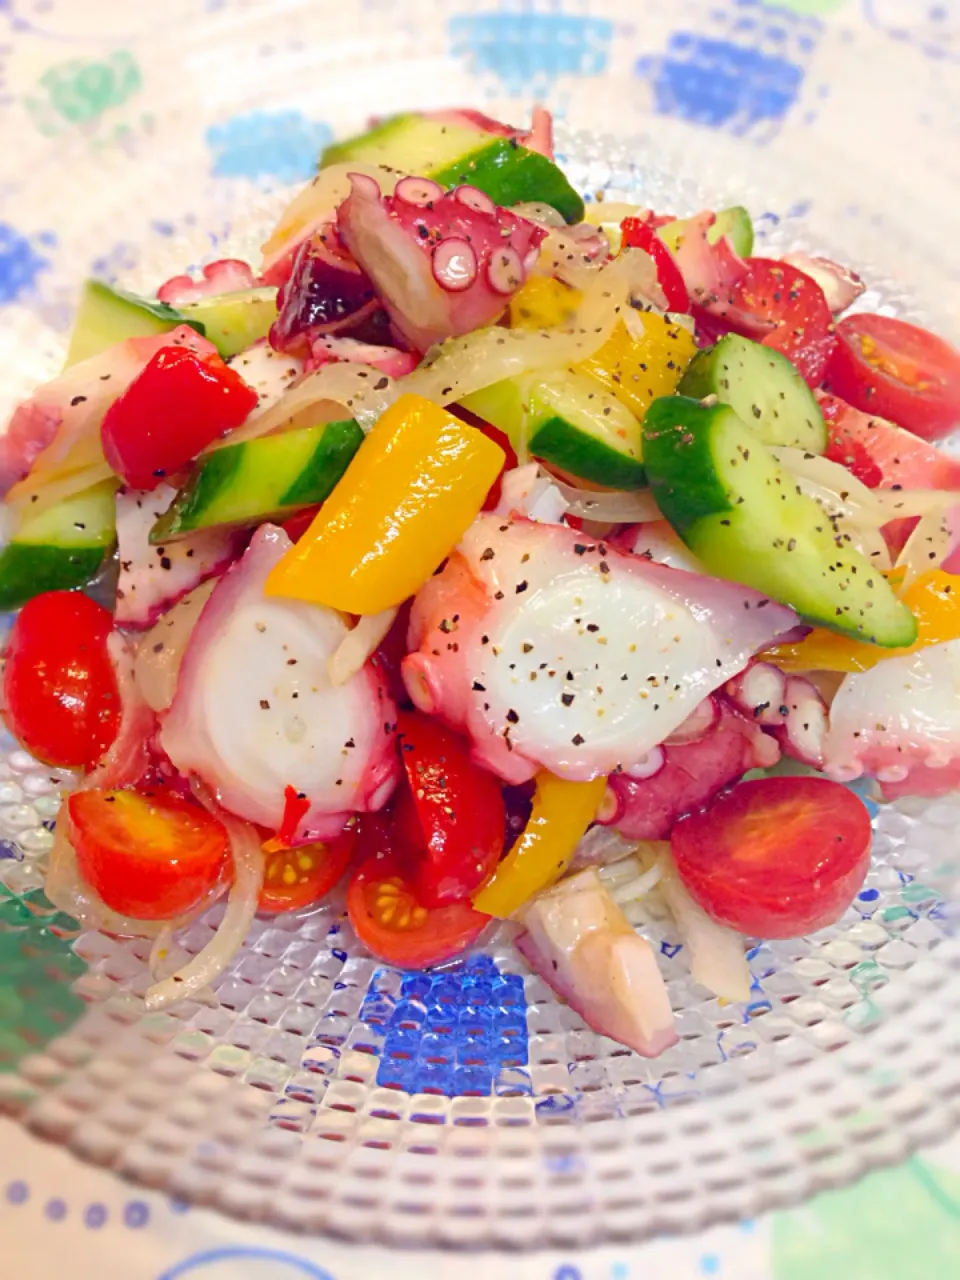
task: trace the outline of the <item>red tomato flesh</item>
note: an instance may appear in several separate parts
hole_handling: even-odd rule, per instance
[[[857,409],[888,420],[928,440],[940,439],[960,424],[960,352],[923,328],[889,317],[871,314],[855,314],[840,321],[836,328],[837,342],[827,370],[828,387]]]
[[[438,722],[418,712],[400,711],[398,718],[399,747],[406,778],[394,806],[394,833],[399,849],[410,857],[418,898],[427,907],[468,899],[491,874],[503,852],[507,816],[499,780],[472,762],[466,741]]]
[[[185,347],[173,345],[159,349],[123,394],[109,407],[101,428],[102,445],[108,465],[134,489],[152,489],[199,454],[208,445],[242,423],[258,403],[257,393],[216,352],[200,356]]]
[[[832,313],[821,288],[810,276],[791,265],[778,260],[749,257],[746,271],[732,288],[730,297],[731,311],[727,318],[736,330],[788,356],[811,387],[817,387],[822,380],[836,341]],[[757,329],[771,322],[776,326],[761,337]]]
[[[169,792],[92,789],[71,794],[68,801],[70,833],[81,875],[107,906],[119,913],[143,920],[169,920],[193,908],[216,886],[225,868],[229,839],[222,823],[197,805]]]
[[[334,840],[277,850],[267,853],[262,887],[258,904],[258,911],[269,913],[286,912],[315,903],[327,894],[340,880],[352,859],[356,845],[356,827],[350,827]]]
[[[115,673],[106,646],[114,622],[106,609],[80,593],[59,591],[36,596],[21,609],[10,633],[4,677],[4,719],[13,734],[27,750],[46,763],[68,768],[92,768],[103,756],[117,735],[122,710]]]
[[[489,923],[490,917],[473,909],[468,901],[431,908],[422,903],[411,881],[409,861],[394,850],[387,821],[377,815],[365,815],[361,820],[360,849],[367,854],[352,874],[347,893],[347,909],[354,931],[371,953],[387,963],[403,968],[423,968],[450,960],[466,949]]]
[[[690,308],[690,298],[681,272],[669,249],[656,233],[653,223],[636,217],[627,217],[621,221],[622,241],[624,246],[641,248],[653,258],[659,284],[664,293],[668,312],[688,312]]]
[[[960,489],[960,461],[940,451],[936,446],[881,418],[855,409],[837,396],[821,392],[818,399],[828,431],[829,443],[826,457],[839,461],[870,487],[935,488],[951,490]]]
[[[863,802],[845,786],[819,777],[776,777],[742,782],[702,811],[679,820],[671,834],[671,847],[681,879],[693,897],[712,918],[744,934],[765,938],[791,938],[811,933],[836,921],[852,901],[863,882],[870,862],[871,823]]]

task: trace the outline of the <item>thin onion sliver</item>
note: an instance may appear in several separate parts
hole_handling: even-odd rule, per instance
[[[330,657],[327,666],[328,677],[333,685],[338,686],[345,684],[363,668],[389,630],[398,612],[398,608],[390,608],[376,614],[362,616],[355,627],[350,630]]]
[[[242,946],[255,916],[264,870],[264,858],[259,838],[253,828],[229,816],[201,794],[199,798],[217,815],[228,831],[233,859],[234,877],[228,896],[224,915],[213,936],[197,955],[173,974],[155,983],[147,990],[144,999],[147,1010],[157,1011],[188,997],[194,997],[221,974]]]

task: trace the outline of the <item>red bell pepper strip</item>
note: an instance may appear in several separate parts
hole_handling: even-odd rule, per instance
[[[214,441],[242,423],[257,405],[258,394],[214,352],[201,357],[184,347],[172,345],[158,351],[120,397],[108,409],[101,428],[102,445],[108,464],[127,484],[136,489],[152,489],[191,460]]]
[[[689,296],[681,272],[669,250],[657,234],[652,223],[634,217],[627,217],[621,221],[622,245],[641,248],[652,257],[657,271],[657,277],[666,299],[668,312],[688,312],[690,308]]]

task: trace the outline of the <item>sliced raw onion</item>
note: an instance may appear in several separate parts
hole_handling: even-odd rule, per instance
[[[149,632],[141,638],[137,647],[134,669],[136,683],[141,695],[154,712],[160,713],[167,710],[173,701],[183,652],[203,608],[216,586],[216,580],[208,580],[187,595],[163,615]]]
[[[612,827],[599,825],[595,825],[590,827],[578,843],[570,869],[571,873],[590,865],[607,866],[625,866],[637,849],[637,842],[624,837]]]
[[[660,854],[659,861],[662,873],[660,887],[689,953],[691,977],[722,999],[741,1002],[749,999],[752,978],[746,958],[744,940],[741,935],[715,921],[695,902],[681,882],[668,848]]]
[[[597,274],[607,263],[609,256],[607,242],[599,239],[600,234],[597,228],[585,224],[590,238],[582,238],[573,233],[573,229],[563,225],[559,228],[551,228],[542,242],[534,270],[538,275],[554,277],[575,288],[584,289],[590,285]]]
[[[331,683],[336,686],[343,685],[359,672],[375,651],[389,630],[398,612],[398,608],[391,608],[376,614],[363,616],[341,642],[328,661],[327,670]]]
[[[369,430],[378,417],[396,399],[395,382],[376,368],[362,364],[338,362],[325,364],[307,376],[263,413],[256,413],[242,426],[214,445],[212,449],[256,439],[277,432],[353,417],[364,430]]]
[[[626,309],[629,299],[649,276],[653,260],[633,249],[613,260],[594,275],[571,326],[546,330],[509,330],[498,327],[484,328],[434,347],[415,371],[395,383],[394,396],[408,392],[418,394],[444,406],[504,379],[576,364],[598,349],[607,339]]]
[[[813,279],[820,287],[833,314],[837,315],[851,305],[864,291],[866,286],[863,281],[855,272],[825,257],[812,257],[804,253],[797,252],[783,255],[782,260],[797,268]]]
[[[549,204],[537,201],[521,202],[521,203],[511,207],[512,212],[529,220],[550,228],[561,228],[566,225],[565,220],[561,214]]]
[[[206,795],[200,792],[199,797],[206,807],[218,817],[228,831],[233,862],[233,882],[230,888],[223,917],[211,939],[202,950],[174,973],[151,986],[143,999],[148,1011],[157,1011],[188,997],[194,997],[221,974],[242,946],[255,915],[263,878],[264,860],[260,839],[255,829],[220,810]]]
[[[585,490],[555,480],[554,484],[568,504],[570,515],[598,522],[615,523],[643,523],[661,520],[662,516],[650,490],[638,490],[629,492]]]
[[[960,506],[934,508],[922,516],[901,551],[896,562],[897,568],[904,571],[900,589],[904,590],[921,575],[941,566],[956,546],[960,532]]]

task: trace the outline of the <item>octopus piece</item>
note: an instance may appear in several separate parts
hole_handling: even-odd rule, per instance
[[[370,280],[400,339],[422,352],[435,343],[491,324],[503,313],[511,297],[524,284],[546,230],[494,204],[491,198],[476,188],[464,185],[448,192],[430,179],[409,177],[398,182],[393,195],[384,196],[375,178],[351,173],[351,194],[338,209],[337,228],[341,241]]]
[[[794,612],[750,589],[661,566],[564,527],[489,514],[478,517],[443,570],[418,593],[412,612],[403,676],[413,703],[470,736],[476,758],[509,783],[523,783],[543,767],[569,779],[588,779],[643,767],[649,753],[680,727],[708,694],[721,687],[745,667],[754,653],[797,624]]]
[[[328,674],[328,663],[349,630],[340,613],[310,604],[264,596],[266,576],[292,545],[284,531],[266,524],[259,529],[243,557],[223,576],[201,612],[181,660],[174,699],[161,727],[160,746],[181,774],[200,777],[227,811],[274,831],[282,825],[289,787],[310,806],[297,827],[295,844],[336,836],[352,813],[378,809],[388,800],[399,769],[395,746],[396,710],[375,668],[369,663],[344,683],[334,686]]]
[[[738,780],[750,769],[771,767],[780,758],[780,748],[776,740],[720,699],[714,699],[718,708],[716,724],[701,738],[690,742],[655,747],[647,759],[648,776],[638,776],[638,769],[610,776],[607,792],[597,818],[598,823],[615,827],[624,837],[641,840],[666,839],[679,818],[705,804],[722,789]]]
[[[595,1031],[627,1045],[643,1056],[655,1057],[678,1041],[669,996],[651,945],[636,933],[592,867],[572,876],[536,898],[523,915],[525,931],[517,940],[518,949],[531,966]]]
[[[306,357],[319,339],[337,334],[347,334],[362,341],[379,344],[389,337],[388,322],[369,277],[355,262],[341,241],[332,218],[300,244],[294,254],[289,278],[281,284],[278,295],[278,315],[270,329],[269,340],[273,349]]]
[[[239,259],[223,259],[203,266],[199,282],[187,274],[175,276],[164,282],[157,291],[157,298],[171,306],[176,307],[208,297],[226,293],[242,291],[255,287],[256,279],[249,264]]]
[[[871,670],[846,676],[833,700],[825,746],[825,773],[838,781],[849,781],[867,773],[876,776],[888,800],[905,795],[941,796],[960,787],[960,640],[953,640],[879,663]]]

